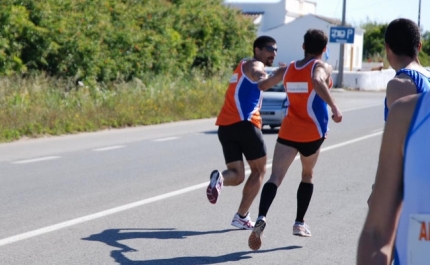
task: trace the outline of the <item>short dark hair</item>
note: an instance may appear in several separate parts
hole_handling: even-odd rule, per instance
[[[389,23],[386,29],[385,36],[385,42],[393,52],[394,54],[408,56],[413,58],[418,55],[418,48],[420,41],[420,29],[416,23],[409,19],[402,18],[398,18]]]
[[[304,36],[304,47],[305,53],[318,55],[322,54],[324,49],[326,46],[328,42],[328,38],[324,31],[316,29],[308,29]]]
[[[253,46],[253,50],[255,54],[255,48],[263,49],[268,43],[276,43],[276,40],[273,38],[269,36],[260,36],[254,41]]]

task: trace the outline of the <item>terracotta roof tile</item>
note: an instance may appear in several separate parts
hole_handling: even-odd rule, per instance
[[[255,20],[260,16],[264,14],[264,12],[242,12],[242,15],[247,18],[251,19],[253,21]]]

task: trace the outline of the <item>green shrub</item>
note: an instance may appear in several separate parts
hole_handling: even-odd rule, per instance
[[[75,80],[97,81],[130,80],[134,77],[147,80],[156,75],[179,76],[195,68],[202,69],[205,74],[210,75],[223,69],[232,67],[240,57],[248,56],[252,50],[251,46],[256,31],[251,21],[243,18],[239,11],[223,6],[220,0],[160,0],[156,1],[132,0],[94,0],[90,1],[78,0],[46,0],[42,1],[26,0],[3,0],[0,9],[0,49],[0,74],[7,75],[37,71],[45,72],[52,76],[71,77]]]

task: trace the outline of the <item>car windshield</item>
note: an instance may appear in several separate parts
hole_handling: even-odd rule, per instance
[[[282,81],[280,82],[276,85],[266,90],[268,92],[285,92],[285,91]]]

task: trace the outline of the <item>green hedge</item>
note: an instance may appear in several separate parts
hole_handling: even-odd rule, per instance
[[[145,80],[155,75],[178,76],[197,68],[210,75],[222,69],[233,66],[241,58],[252,54],[252,42],[255,37],[256,30],[252,22],[240,15],[240,11],[223,6],[221,0],[56,0],[2,0],[0,7],[0,75],[24,74],[34,71],[47,73],[52,76],[72,78],[79,80],[95,81],[130,80],[135,77]]]

